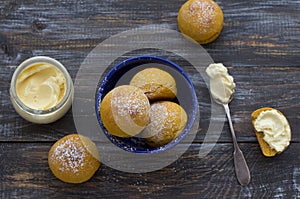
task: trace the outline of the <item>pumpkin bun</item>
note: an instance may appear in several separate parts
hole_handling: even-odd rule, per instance
[[[146,138],[146,142],[149,146],[154,147],[159,147],[167,144],[180,135],[187,123],[187,115],[184,109],[179,105],[173,102],[167,101],[160,101],[152,104],[151,105],[150,120],[150,124],[146,128],[143,133]]]
[[[211,0],[189,0],[180,8],[177,19],[179,28],[182,33],[190,37],[196,41],[201,44],[206,44],[211,42],[215,40],[220,34],[222,30],[223,26],[224,18],[223,13],[221,9],[217,3]]]
[[[130,85],[138,87],[143,90],[143,91],[147,96],[150,100],[171,100],[175,98],[177,93],[176,83],[174,78],[167,72],[163,70],[156,68],[148,68],[139,72],[131,79],[130,84]]]
[[[252,114],[252,124],[262,152],[264,156],[271,157],[284,151],[289,146],[291,138],[291,129],[288,121],[284,115],[280,111],[273,108],[264,107],[256,110]]]
[[[147,97],[142,90],[136,87],[128,85],[124,85],[115,88],[110,91],[103,99],[100,106],[100,115],[104,126],[108,132],[112,135],[120,137],[129,137],[137,135],[139,133],[146,127],[150,120],[150,105],[149,101]]]
[[[96,146],[91,140],[86,137],[76,134],[72,134],[62,138],[55,143],[51,148],[48,155],[48,163],[50,168],[52,172],[56,177],[64,182],[71,183],[81,183],[89,180],[100,167],[99,154]]]

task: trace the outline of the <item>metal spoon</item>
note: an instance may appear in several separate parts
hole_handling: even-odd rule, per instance
[[[233,155],[234,157],[234,163],[236,175],[237,178],[239,183],[242,185],[247,185],[251,182],[250,181],[251,178],[249,169],[243,154],[238,145],[235,134],[231,118],[229,106],[228,104],[229,104],[233,97],[233,94],[227,104],[225,104],[221,102],[216,99],[214,99],[217,103],[223,105],[224,108],[228,119],[231,132],[233,141],[234,149]]]

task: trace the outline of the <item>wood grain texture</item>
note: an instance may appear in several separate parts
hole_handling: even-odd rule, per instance
[[[17,65],[27,58],[39,55],[44,55],[52,57],[64,63],[74,81],[79,67],[89,52],[101,42],[115,34],[145,25],[154,24],[162,24],[177,31],[177,12],[185,0],[155,0],[151,1],[131,0],[89,0],[85,1],[65,0],[28,0],[24,1],[2,0],[0,4],[0,180],[0,198],[80,198],[84,197],[117,198],[300,198],[300,162],[298,152],[300,148],[299,123],[300,97],[300,62],[299,58],[300,48],[300,1],[296,0],[239,1],[231,0],[216,0],[224,12],[225,22],[223,30],[219,38],[212,43],[203,46],[216,62],[223,62],[234,77],[237,85],[235,97],[231,104],[232,117],[238,140],[245,154],[252,176],[252,183],[246,187],[239,186],[234,175],[231,138],[226,122],[218,142],[211,153],[202,159],[198,159],[198,151],[205,138],[210,119],[211,103],[208,90],[201,77],[185,62],[173,56],[179,65],[183,66],[194,82],[200,102],[201,117],[199,130],[192,146],[184,155],[171,165],[159,171],[143,174],[132,174],[119,172],[103,165],[90,181],[80,185],[72,185],[60,182],[51,173],[47,164],[47,153],[53,143],[60,138],[76,131],[71,110],[59,121],[46,125],[38,125],[27,122],[14,111],[9,98],[10,79]],[[286,152],[274,158],[266,158],[262,156],[251,124],[251,112],[264,106],[274,107],[283,112],[289,121],[293,132],[292,143]],[[219,136],[217,131],[209,141],[212,145]]]
[[[102,165],[91,180],[85,183],[79,185],[67,184],[56,179],[49,169],[47,161],[47,155],[52,143],[43,144],[35,143],[27,143],[11,144],[1,143],[1,185],[0,189],[2,198],[15,197],[23,197],[27,198],[38,197],[43,197],[60,198],[67,195],[74,198],[79,198],[86,196],[93,198],[97,197],[110,198],[167,198],[220,198],[224,197],[241,198],[255,198],[259,197],[268,198],[295,198],[300,196],[299,188],[300,184],[299,158],[298,153],[300,149],[300,144],[292,144],[287,151],[280,156],[272,158],[267,158],[262,155],[257,143],[249,144],[240,144],[247,159],[252,176],[252,180],[250,185],[245,187],[239,185],[235,177],[233,165],[232,150],[232,144],[218,144],[210,154],[203,158],[198,158],[198,153],[199,145],[195,144],[178,160],[162,170],[141,174],[133,174],[116,171],[104,165]],[[290,159],[291,155],[295,158]]]
[[[281,110],[286,116],[290,123],[292,129],[300,129],[298,109],[300,108],[300,102],[297,96],[300,96],[300,90],[298,89],[300,85],[300,69],[297,67],[290,67],[287,69],[280,67],[229,67],[229,71],[235,78],[237,86],[234,99],[230,105],[233,121],[237,135],[238,140],[244,142],[252,142],[256,140],[251,123],[251,113],[257,109],[263,107],[272,107]],[[28,122],[23,119],[14,111],[9,98],[8,88],[1,93],[2,107],[3,115],[7,114],[8,118],[3,116],[0,128],[2,132],[0,135],[0,140],[5,141],[53,141],[70,132],[76,132],[74,124],[71,110],[60,120],[52,124],[44,125],[38,125]],[[202,80],[195,80],[195,86],[199,94],[201,118],[200,123],[200,131],[197,136],[195,142],[202,142],[206,134],[211,117],[211,101],[207,87]],[[227,142],[231,141],[231,137],[228,125],[225,125],[220,140],[222,142]],[[292,141],[299,142],[300,138],[298,134],[294,132]],[[190,76],[193,80],[200,77]],[[188,73],[192,74],[192,71],[187,70]]]

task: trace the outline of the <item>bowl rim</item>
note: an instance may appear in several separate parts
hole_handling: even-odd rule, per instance
[[[175,63],[167,59],[158,56],[148,55],[141,55],[137,56],[134,56],[126,59],[114,65],[107,73],[102,79],[102,81],[98,83],[98,87],[96,91],[95,98],[95,109],[98,122],[103,132],[110,141],[115,145],[124,150],[128,152],[134,153],[149,154],[157,153],[165,151],[175,146],[180,143],[183,138],[187,135],[194,125],[198,110],[198,100],[193,82],[192,81],[184,70],[184,69],[179,66]],[[192,97],[193,106],[192,104],[193,109],[191,115],[189,115],[187,124],[181,134],[170,142],[160,147],[148,149],[149,150],[130,150],[121,143],[117,142],[114,137],[108,132],[104,126],[101,118],[99,109],[101,104],[102,98],[104,97],[102,93],[103,89],[109,82],[108,80],[121,68],[140,60],[144,60],[146,65],[146,63],[159,63],[173,68],[182,75],[187,82],[191,88],[193,99]],[[144,63],[136,65],[142,65]],[[134,65],[131,69],[135,67]]]

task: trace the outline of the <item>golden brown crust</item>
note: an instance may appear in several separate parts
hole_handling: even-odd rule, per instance
[[[138,87],[143,90],[149,99],[150,100],[171,100],[175,98],[177,93],[176,83],[174,78],[167,72],[163,70],[156,68],[148,68],[139,72],[131,79],[130,84],[130,85]]]
[[[279,152],[278,152],[274,149],[270,148],[269,144],[266,142],[265,142],[263,138],[264,136],[263,132],[257,132],[254,126],[254,123],[261,112],[269,110],[275,110],[280,114],[284,116],[280,111],[273,108],[265,107],[263,108],[261,108],[255,111],[251,114],[252,118],[252,124],[254,128],[255,133],[257,137],[259,144],[263,154],[267,157],[269,157],[276,156],[274,155],[281,153]]]
[[[221,32],[223,27],[224,19],[223,13],[221,9],[215,1],[209,0],[188,0],[180,9],[178,15],[178,24],[180,31],[195,40],[201,44],[206,44],[211,42],[215,40],[219,36]]]
[[[109,133],[121,137],[130,137],[130,136],[122,131],[118,126],[115,121],[112,113],[111,108],[110,101],[111,103],[112,94],[110,93],[108,93],[105,97],[103,101],[101,103],[100,109],[100,113],[103,124]]]
[[[150,120],[150,104],[147,97],[143,92],[143,91],[136,87],[127,85],[123,85],[115,88],[107,94],[104,98],[101,103],[100,110],[100,115],[104,126],[110,134],[120,137],[130,137],[135,135],[139,133],[146,127]]]
[[[185,127],[187,123],[187,115],[184,109],[179,105],[173,102],[167,101],[162,101],[151,104],[151,120],[150,124],[146,127],[145,132],[148,136],[146,139],[146,143],[150,146],[155,147],[159,147],[164,145],[170,142],[181,134]]]
[[[89,139],[83,136],[76,134],[72,134],[62,138],[55,143],[51,148],[48,155],[48,163],[50,168],[52,172],[56,177],[64,182],[71,183],[81,183],[89,180],[100,167],[99,154],[96,145]]]

